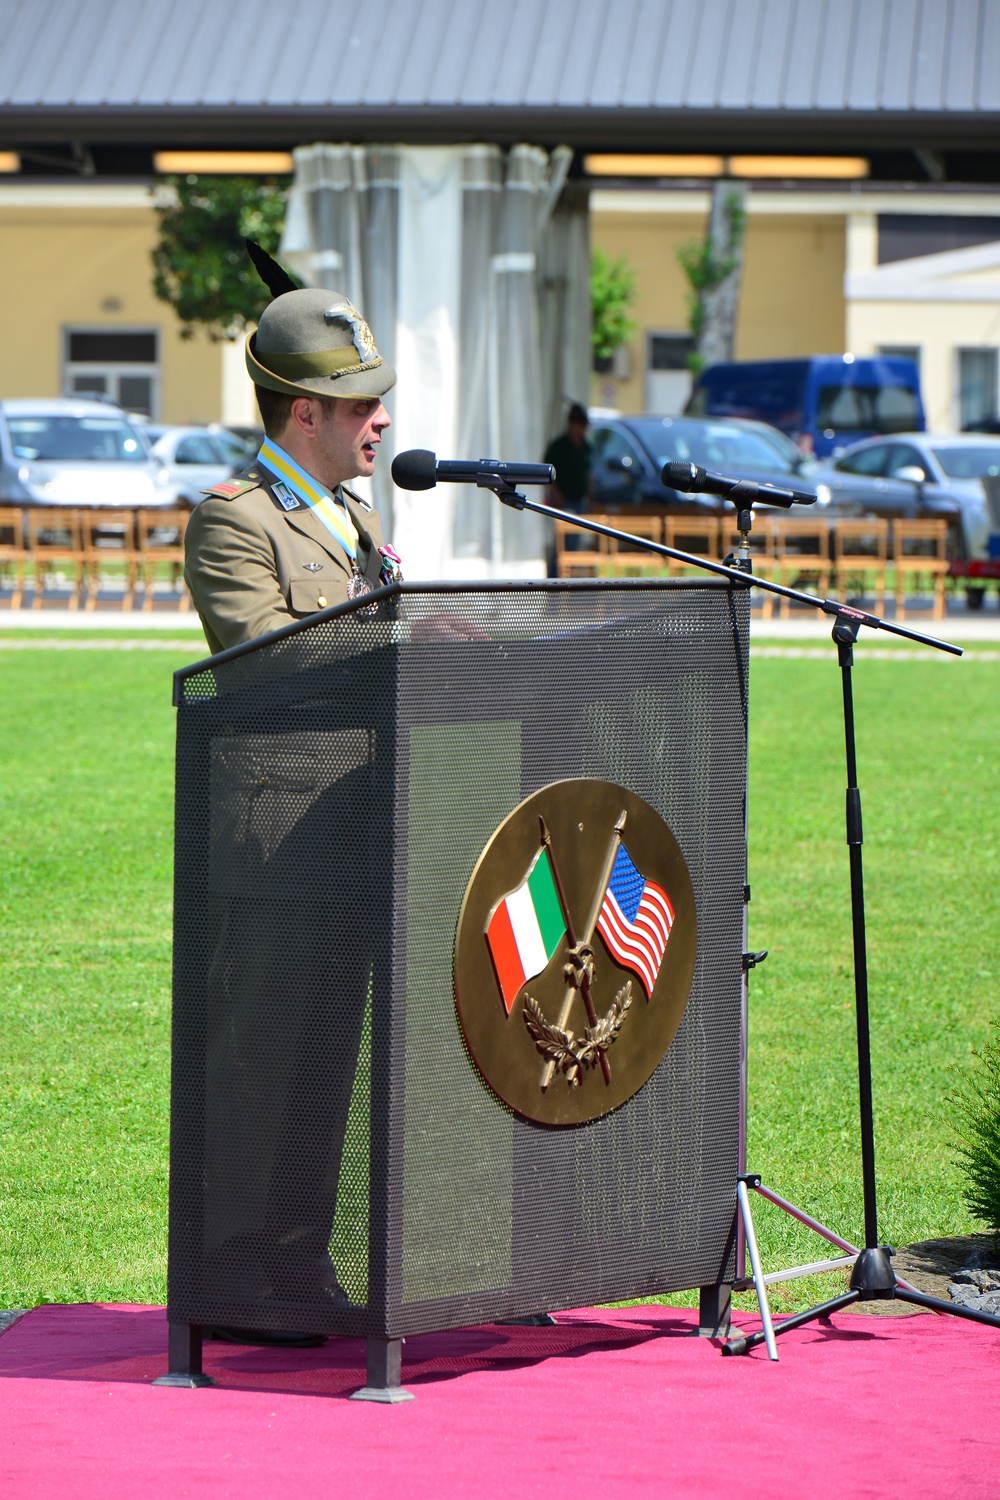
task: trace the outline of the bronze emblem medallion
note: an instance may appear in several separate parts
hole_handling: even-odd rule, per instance
[[[578,1125],[598,1118],[630,1099],[652,1075],[677,1032],[689,997],[697,946],[695,899],[690,876],[678,843],[660,816],[641,797],[613,784],[588,778],[554,782],[521,803],[497,829],[477,861],[460,912],[455,949],[456,999],[461,1026],[472,1058],[490,1088],[519,1114],[546,1125]]]

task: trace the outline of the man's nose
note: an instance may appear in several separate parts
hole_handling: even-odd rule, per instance
[[[372,425],[379,431],[383,430],[391,424],[391,419],[387,411],[384,406],[380,404],[376,411],[372,420]]]

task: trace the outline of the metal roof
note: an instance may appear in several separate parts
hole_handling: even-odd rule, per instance
[[[686,144],[822,148],[873,139],[884,144],[996,148],[1000,103],[1000,0],[492,0],[113,0],[0,0],[0,137],[65,138],[68,131],[107,139],[235,141],[249,129],[258,142],[311,138],[531,138],[662,149]]]

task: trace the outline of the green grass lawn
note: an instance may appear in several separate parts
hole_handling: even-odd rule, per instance
[[[27,1306],[43,1300],[164,1300],[165,1294],[173,727],[170,672],[203,653],[195,638],[189,651],[0,650],[4,711],[0,734],[0,913],[1,919],[0,1306]],[[945,1101],[955,1064],[966,1063],[1000,1010],[997,889],[1000,798],[1000,662],[865,659],[862,645],[855,674],[865,849],[881,1233],[895,1243],[968,1230]],[[844,767],[839,675],[832,647],[827,661],[762,658],[753,664],[751,690],[751,946],[771,953],[752,976],[749,1162],[775,1188],[851,1238],[862,1234],[848,872],[844,832]],[[762,1205],[756,1211],[762,1254],[774,1265],[825,1253],[808,1231]],[[809,1289],[796,1288],[778,1301],[789,1307]]]

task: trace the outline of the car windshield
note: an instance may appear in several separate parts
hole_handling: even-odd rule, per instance
[[[662,420],[635,420],[630,426],[659,467],[668,462],[677,461],[691,462],[706,468],[747,468],[791,473],[794,465],[773,444],[752,431],[722,422],[694,422],[666,419]]]
[[[1000,444],[986,446],[934,446],[931,450],[946,475],[956,479],[968,479],[1000,476]]]
[[[145,462],[147,458],[145,447],[134,428],[122,417],[97,415],[82,417],[41,413],[7,413],[6,420],[14,455],[21,460],[119,462]]]
[[[917,394],[906,386],[845,384],[824,386],[820,389],[816,424],[819,429],[839,432],[891,433],[912,431],[920,426],[920,414]]]
[[[223,461],[230,463],[245,461],[252,456],[248,445],[235,436],[226,432],[221,432],[213,435],[213,441],[216,447],[221,450]]]

